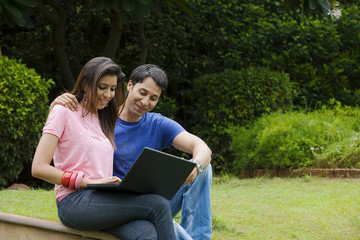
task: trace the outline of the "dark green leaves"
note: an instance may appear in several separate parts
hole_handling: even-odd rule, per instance
[[[288,9],[302,8],[305,12],[322,10],[321,11],[326,14],[327,14],[330,9],[330,5],[329,0],[303,0],[305,1],[297,0],[285,0],[285,7]]]
[[[29,16],[31,13],[32,8],[36,6],[37,2],[34,0],[4,0],[0,1],[0,16],[1,22],[5,22],[11,26],[13,26],[17,25],[23,27],[30,28],[34,26],[33,22]]]

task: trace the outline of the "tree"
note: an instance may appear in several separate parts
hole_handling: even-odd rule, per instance
[[[77,4],[75,0],[29,0],[18,0],[12,1],[8,0],[0,1],[1,18],[6,20],[9,25],[16,25],[24,27],[26,26],[31,27],[32,22],[28,15],[32,7],[46,18],[51,25],[53,30],[53,36],[52,41],[55,51],[55,57],[63,78],[63,86],[68,89],[72,88],[75,82],[69,62],[69,57],[66,51],[66,22],[67,16],[72,8]],[[124,30],[124,26],[134,22],[138,24],[138,37],[142,51],[139,60],[140,64],[146,62],[149,45],[146,39],[144,31],[144,19],[150,16],[151,10],[160,14],[162,4],[166,4],[170,12],[174,4],[187,11],[190,11],[184,0],[166,0],[162,1],[150,0],[92,0],[93,6],[98,9],[103,10],[110,13],[111,29],[108,36],[106,44],[104,48],[103,55],[113,59],[119,44],[122,34]]]
[[[44,0],[46,1],[38,0],[37,4],[35,8],[40,13],[50,22],[53,27],[53,43],[55,50],[55,56],[63,77],[64,79],[64,84],[65,88],[71,89],[75,82],[71,70],[69,63],[67,54],[65,48],[65,30],[66,18],[68,13],[70,9],[74,4],[75,0],[66,1]]]
[[[74,0],[4,0],[0,2],[0,14],[1,23],[6,22],[12,26],[16,25],[24,27],[32,27],[32,21],[29,17],[33,9],[42,14],[52,26],[53,34],[52,42],[55,50],[55,57],[63,79],[63,88],[71,89],[75,81],[69,62],[69,56],[66,50],[66,21],[70,10],[74,8],[78,2]],[[144,25],[145,19],[149,17],[152,12],[161,13],[163,8],[167,8],[171,15],[173,6],[179,7],[189,13],[192,13],[185,0],[92,0],[94,8],[102,10],[109,14],[110,23],[111,25],[107,41],[104,47],[103,55],[114,58],[124,31],[130,23],[134,23],[138,25],[137,36],[141,50],[139,58],[139,64],[145,63],[150,45],[147,40],[145,33]],[[299,7],[302,3],[305,10],[311,10],[320,9],[327,13],[331,9],[330,6],[336,2],[329,2],[326,0],[285,0],[285,7]]]
[[[122,31],[124,29],[124,25],[128,25],[132,21],[138,24],[138,34],[139,44],[141,47],[140,64],[144,64],[146,62],[147,54],[149,48],[149,44],[146,38],[144,28],[145,19],[150,16],[151,12],[159,13],[163,12],[161,10],[162,2],[166,5],[170,13],[172,13],[172,6],[176,5],[190,14],[192,12],[184,0],[168,0],[162,1],[140,0],[109,0],[105,1],[101,0],[94,0],[96,7],[100,9],[106,9],[111,11],[112,13],[111,21],[112,23],[111,31],[104,51],[104,55],[109,57],[113,57],[121,37]]]

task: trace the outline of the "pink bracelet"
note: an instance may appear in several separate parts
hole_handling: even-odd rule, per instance
[[[83,172],[79,172],[76,178],[75,183],[75,189],[80,189],[82,180],[84,176],[84,173]]]
[[[74,189],[75,187],[75,182],[77,178],[78,174],[77,172],[73,172],[70,178],[69,183],[69,189]]]

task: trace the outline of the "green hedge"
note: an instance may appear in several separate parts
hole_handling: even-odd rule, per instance
[[[148,20],[155,29],[149,29],[148,37],[150,42],[156,43],[149,49],[149,62],[160,62],[168,70],[170,82],[170,93],[177,98],[177,103],[182,109],[193,103],[188,101],[188,94],[192,94],[192,81],[202,75],[222,72],[225,69],[239,70],[252,66],[269,67],[275,71],[283,71],[289,74],[289,78],[297,87],[298,95],[293,104],[301,106],[315,106],[317,102],[325,103],[333,97],[347,105],[360,105],[360,97],[359,93],[360,61],[360,12],[358,4],[341,3],[343,14],[339,21],[333,22],[325,13],[316,17],[311,14],[307,15],[298,9],[291,11],[284,8],[283,1],[261,1],[253,0],[240,2],[236,0],[222,1],[211,0],[190,3],[195,14],[190,16],[180,11],[176,12],[173,16],[174,21],[167,21],[161,18]],[[183,118],[184,122],[190,118]]]
[[[345,106],[343,108],[339,102],[331,108],[324,106],[321,109],[309,112],[301,111],[291,111],[285,113],[281,111],[262,116],[253,123],[248,126],[234,127],[230,130],[232,138],[231,148],[235,156],[234,166],[233,170],[237,171],[245,169],[261,169],[312,168],[360,168],[360,113],[358,108]]]
[[[23,169],[24,164],[28,163],[32,160],[34,152],[41,135],[42,129],[46,119],[48,111],[48,94],[53,81],[43,79],[33,69],[29,69],[21,62],[4,57],[0,57],[0,150],[0,189],[12,183],[18,176]]]
[[[232,163],[232,157],[229,146],[230,141],[230,137],[226,130],[233,125],[243,125],[255,119],[265,113],[288,108],[292,103],[292,99],[294,95],[293,86],[290,82],[287,74],[275,72],[265,68],[259,68],[251,67],[240,71],[226,70],[222,73],[203,76],[195,80],[193,97],[194,106],[193,111],[194,115],[192,119],[195,127],[191,130],[204,139],[210,146],[213,152],[214,165],[218,168],[229,168]]]
[[[340,20],[336,22],[332,22],[326,18],[314,19],[310,17],[301,16],[299,20],[265,19],[263,24],[259,25],[251,34],[250,38],[252,39],[259,35],[265,37],[267,49],[258,55],[253,57],[253,59],[263,59],[262,64],[272,67],[275,70],[281,70],[289,73],[291,81],[298,85],[299,93],[299,97],[293,103],[303,106],[311,104],[315,106],[317,102],[326,103],[329,99],[334,98],[347,105],[360,105],[359,93],[355,90],[360,87],[359,80],[360,66],[357,64],[360,60],[360,47],[359,45],[360,37],[359,33],[360,27],[359,7],[354,6],[347,8],[343,9],[343,14]]]
[[[226,110],[221,110],[223,102],[227,101],[223,93],[217,95],[215,85],[219,88],[236,88],[235,81],[225,84],[223,78],[219,78],[217,83],[210,83],[214,90],[205,92],[211,97],[210,104],[203,100],[202,88],[194,85],[194,80],[204,75],[215,75],[227,69],[240,70],[251,66],[270,69],[275,72],[286,72],[296,92],[292,101],[297,108],[317,106],[318,102],[326,103],[329,99],[334,98],[347,105],[355,106],[360,104],[360,84],[358,80],[360,76],[360,34],[360,11],[357,5],[340,3],[344,13],[339,22],[334,22],[323,14],[316,16],[304,14],[301,10],[290,11],[283,8],[283,1],[259,1],[255,0],[240,2],[235,0],[223,1],[210,0],[191,3],[191,7],[196,14],[190,16],[180,11],[174,11],[172,17],[175,21],[167,21],[162,17],[149,19],[148,40],[154,43],[149,50],[148,62],[157,62],[169,72],[169,92],[179,108],[177,120],[194,133],[204,138],[211,146],[214,152],[213,163],[219,168],[227,166],[224,170],[230,169],[233,157],[227,145],[232,139],[222,130],[234,121],[230,115],[236,115],[240,124],[255,120],[247,117],[251,112],[238,113],[238,108],[227,105]],[[223,114],[229,114],[230,118],[224,118]],[[205,118],[214,119],[213,124]],[[206,110],[210,116],[203,114]]]

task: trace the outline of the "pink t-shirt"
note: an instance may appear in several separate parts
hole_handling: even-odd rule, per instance
[[[77,111],[73,112],[67,108],[57,104],[50,112],[46,123],[43,129],[43,133],[52,134],[60,138],[53,157],[55,167],[64,171],[83,172],[85,177],[91,179],[96,179],[113,176],[113,157],[114,149],[109,140],[104,134],[101,128],[99,119],[96,114],[88,113],[85,117],[81,117],[84,110],[80,105]],[[60,201],[67,195],[75,191],[60,185],[55,185],[56,198]]]

